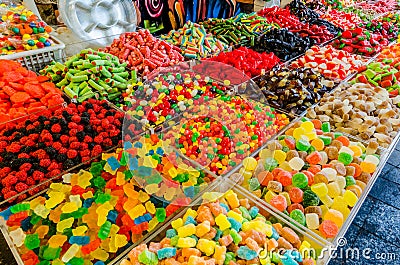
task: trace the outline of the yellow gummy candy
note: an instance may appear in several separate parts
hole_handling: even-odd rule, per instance
[[[157,218],[155,216],[153,219],[149,221],[148,227],[148,231],[152,231],[158,224],[159,222]]]
[[[128,212],[128,214],[131,218],[132,220],[137,218],[139,216],[145,215],[146,211],[145,207],[141,204],[140,204],[136,206]]]
[[[182,248],[188,248],[195,247],[196,245],[196,240],[193,238],[179,238],[178,240],[177,247]]]
[[[105,261],[108,259],[109,255],[106,251],[100,248],[98,248],[90,253],[91,257],[98,260]]]
[[[279,164],[283,163],[286,159],[286,153],[281,150],[275,150],[274,153],[274,159],[277,160],[278,164]]]
[[[333,201],[331,197],[328,197],[330,196],[326,194],[322,196],[319,196],[320,199],[322,203],[328,207],[331,207],[334,201]]]
[[[324,196],[328,194],[328,189],[326,184],[322,182],[320,183],[318,183],[311,186],[311,190],[320,197]]]
[[[83,236],[87,230],[88,228],[89,227],[85,226],[81,225],[83,226],[78,226],[77,228],[73,229],[72,230],[73,235],[76,236]]]
[[[137,191],[136,192],[132,183],[126,183],[123,187],[123,189],[125,193],[129,198],[138,199],[139,193]]]
[[[72,217],[65,219],[59,222],[56,227],[57,231],[58,232],[62,233],[66,228],[70,228],[74,222],[74,218]]]
[[[194,220],[197,216],[197,211],[196,211],[192,209],[188,209],[184,215],[183,217],[183,221],[186,222],[186,221],[189,216],[193,217]]]
[[[145,207],[147,211],[151,214],[155,214],[156,210],[155,205],[150,201],[148,201],[145,203]]]
[[[243,223],[242,230],[245,232],[251,230],[255,230],[270,237],[271,237],[273,232],[272,230],[272,226],[262,221],[258,220],[254,220],[252,221]]]
[[[191,224],[188,224],[178,228],[177,230],[179,238],[180,237],[188,237],[196,233],[196,226],[194,224],[190,223]]]
[[[349,147],[354,153],[354,155],[352,156],[359,157],[363,154],[361,153],[363,153],[361,147],[357,145],[350,145]]]
[[[246,171],[254,171],[255,167],[256,169],[257,164],[257,160],[255,158],[251,157],[248,157],[243,160],[243,165]]]
[[[214,252],[216,244],[216,242],[214,241],[209,240],[201,238],[202,239],[199,239],[196,247],[201,251],[207,255],[208,256],[210,256],[215,253]]]
[[[225,198],[228,202],[229,206],[232,208],[238,208],[240,206],[240,202],[239,201],[236,193],[235,193],[231,190],[229,191],[225,194]]]
[[[143,203],[149,200],[150,198],[150,197],[146,192],[140,191],[139,192],[138,200]]]
[[[155,183],[151,184],[150,184],[146,186],[145,187],[146,194],[155,194],[161,189],[157,186],[159,185]]]
[[[312,146],[318,151],[322,151],[324,148],[324,144],[323,140],[322,140],[318,138],[317,138],[313,140],[312,139],[311,146]]]
[[[58,192],[52,191],[48,193],[48,194],[50,198],[46,201],[45,206],[47,209],[51,209],[58,205],[59,204],[65,199],[65,194],[61,192]]]
[[[288,192],[283,192],[279,193],[279,194],[285,197],[287,204],[289,207],[291,205],[291,201],[290,196]]]
[[[52,235],[48,241],[49,246],[54,248],[62,246],[67,240],[68,239],[66,235]]]
[[[243,221],[243,216],[240,214],[236,212],[231,210],[231,212],[230,210],[227,214],[227,216],[232,218],[234,219],[240,223],[244,222]]]
[[[306,121],[302,123],[300,127],[304,129],[305,132],[312,132],[314,129],[314,124],[310,121]]]
[[[277,194],[269,190],[265,195],[264,198],[265,201],[269,203],[273,197],[274,198],[276,195],[277,197]]]
[[[297,140],[301,138],[305,133],[305,129],[301,127],[294,129],[293,132],[293,137]]]
[[[346,190],[343,196],[343,197],[347,204],[348,205],[351,207],[355,207],[354,206],[357,202],[358,201],[358,197],[353,192],[349,190]]]
[[[324,220],[328,220],[332,221],[340,228],[343,224],[343,214],[339,211],[333,209],[329,209],[325,214],[324,216]]]
[[[71,213],[78,210],[78,206],[74,203],[72,202],[69,202],[65,203],[61,209],[63,212],[64,213]]]
[[[89,186],[91,185],[90,181],[93,177],[91,173],[87,171],[81,171],[79,175],[78,181],[77,184],[78,185],[81,187],[85,189]]]
[[[125,184],[126,183],[125,176],[123,172],[117,172],[116,180],[116,184],[119,186],[121,186]]]
[[[215,219],[216,224],[217,224],[222,231],[231,227],[231,223],[228,220],[226,216],[221,213],[221,214],[218,215]]]
[[[171,222],[172,227],[176,230],[181,227],[183,226],[183,219],[181,218],[179,218]]]
[[[205,222],[199,224],[198,226],[197,224],[196,231],[196,236],[198,237],[202,237],[210,231],[211,227],[210,222],[208,220],[204,221]]]
[[[223,264],[225,260],[226,256],[226,246],[223,246],[215,245],[214,256],[213,256],[216,260],[216,264]]]

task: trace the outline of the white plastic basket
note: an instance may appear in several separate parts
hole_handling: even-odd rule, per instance
[[[29,51],[25,51],[12,54],[0,56],[0,59],[14,60],[19,62],[26,68],[35,72],[38,72],[53,61],[57,61],[63,63],[65,60],[65,44],[63,43],[54,36],[50,36],[50,38],[53,42],[53,46],[46,47],[39,49]]]

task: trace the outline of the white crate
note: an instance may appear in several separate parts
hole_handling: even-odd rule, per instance
[[[65,60],[65,54],[64,50],[66,45],[52,35],[50,38],[53,42],[53,46],[46,47],[39,49],[28,51],[18,52],[13,54],[7,55],[1,55],[0,59],[13,60],[20,62],[23,66],[32,71],[37,72],[53,61],[64,62]]]

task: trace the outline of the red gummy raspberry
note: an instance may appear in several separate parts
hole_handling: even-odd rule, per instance
[[[76,156],[77,158],[78,152],[75,150],[68,150],[67,153],[67,157],[71,159],[75,158]]]
[[[60,133],[62,129],[60,125],[59,124],[55,124],[51,127],[51,131],[54,133]]]
[[[44,173],[40,171],[34,171],[33,175],[32,176],[34,180],[40,180],[44,178]]]
[[[84,150],[88,149],[88,144],[83,142],[84,143],[80,143],[79,149],[82,150]]]
[[[72,129],[69,131],[69,135],[72,136],[76,136],[76,135],[78,132],[78,130],[76,129]]]
[[[60,167],[58,163],[54,162],[52,162],[47,169],[50,171],[57,169],[59,169],[59,167]]]
[[[69,138],[70,137],[66,135],[62,135],[60,138],[60,141],[64,144],[68,143]]]
[[[26,141],[25,145],[31,147],[35,145],[36,143],[32,140],[30,139]]]
[[[11,168],[7,167],[3,167],[5,168],[0,169],[0,178],[4,178],[5,177],[11,172]],[[89,153],[90,155],[90,152],[88,149]]]
[[[78,141],[77,137],[73,136],[74,137],[70,137],[69,142],[70,143],[74,142],[78,142]]]
[[[42,150],[44,149],[40,149],[36,151],[32,154],[35,158],[36,157],[39,159],[44,159],[48,158],[48,156],[46,152],[47,151]]]
[[[18,158],[30,158],[30,156],[26,153],[20,153],[18,156]]]
[[[80,151],[81,158],[82,157],[90,156],[91,153],[89,149],[85,149],[87,150]]]
[[[68,150],[69,149],[63,147],[61,148],[57,151],[61,154],[66,154]]]
[[[18,183],[17,183],[15,187],[15,190],[18,192],[22,192],[29,188],[29,186],[24,183],[20,183],[22,182]]]
[[[101,144],[103,141],[103,137],[101,135],[97,135],[99,136],[94,137],[94,142],[98,144]]]
[[[109,138],[103,140],[103,145],[109,147],[113,145],[112,140]]]
[[[84,137],[84,141],[85,143],[89,143],[93,142],[93,141],[92,137],[91,137],[87,135]]]
[[[101,154],[102,152],[102,147],[99,145],[95,145],[91,152],[92,157],[93,156],[97,156]]]
[[[74,123],[80,123],[81,119],[82,118],[78,115],[74,115],[71,119]]]
[[[77,108],[80,113],[87,111],[86,110],[85,106],[81,105],[80,106],[79,104]]]
[[[4,199],[8,199],[18,194],[16,193],[18,192],[13,191],[9,191],[11,192],[4,193]]]
[[[11,186],[17,183],[18,182],[18,178],[16,176],[12,175],[8,175],[7,177],[2,180],[3,187],[4,186]]]
[[[51,170],[47,175],[51,177],[53,177],[59,175],[61,172],[61,170],[57,169],[53,169],[55,170]]]
[[[57,150],[61,149],[62,148],[62,144],[59,142],[54,142],[52,145],[53,148]]]
[[[34,177],[28,177],[26,180],[26,184],[30,186],[36,185],[34,184],[36,183],[35,180],[32,178]]]
[[[51,164],[51,160],[49,159],[41,159],[39,163],[40,165],[40,166],[48,168],[47,167]]]
[[[18,181],[23,182],[25,182],[27,179],[27,173],[24,171],[21,171],[17,172],[15,176],[18,178]]]
[[[77,141],[73,141],[75,142],[71,142],[69,147],[72,149],[78,150],[77,149],[81,148],[81,146],[82,144],[86,144],[86,148],[87,148],[87,144],[86,143],[81,143]]]
[[[21,150],[22,146],[17,143],[13,142],[15,143],[13,143],[6,148],[7,152],[17,153]]]
[[[108,129],[110,125],[110,123],[108,119],[103,119],[101,123],[101,124],[104,129]]]
[[[19,171],[26,171],[26,172],[30,170],[32,166],[30,163],[25,163],[21,165],[19,169],[21,170]]]
[[[76,129],[77,125],[75,122],[71,122],[68,124],[68,128],[72,129]]]

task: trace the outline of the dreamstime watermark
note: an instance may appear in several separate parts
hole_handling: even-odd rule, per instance
[[[337,247],[332,247],[324,248],[318,258],[324,258],[329,257],[332,259],[344,259],[348,261],[353,260],[353,261],[360,260],[379,261],[394,262],[386,264],[400,264],[394,261],[400,261],[400,249],[397,253],[393,252],[378,252],[374,249],[370,248],[356,247],[352,247],[348,246],[347,238],[342,237],[337,240]]]

